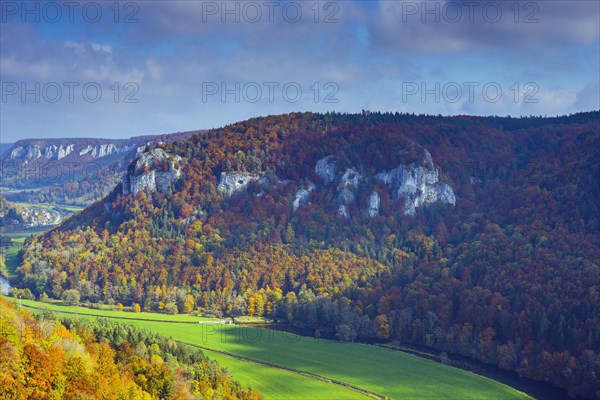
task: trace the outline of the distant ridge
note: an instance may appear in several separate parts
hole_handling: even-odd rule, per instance
[[[53,138],[45,139],[31,138],[23,139],[11,144],[1,144],[0,161],[4,167],[1,178],[2,184],[17,190],[5,192],[7,198],[16,201],[86,205],[105,196],[120,179],[127,166],[139,152],[143,151],[146,147],[188,138],[202,131],[191,131],[168,134],[139,136],[126,139],[81,138]]]

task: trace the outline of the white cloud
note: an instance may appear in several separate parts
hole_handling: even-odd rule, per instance
[[[18,59],[14,56],[0,58],[0,69],[2,72],[2,81],[17,80],[25,80],[32,81],[51,78],[54,76],[54,72],[60,67],[56,64],[51,62],[45,61],[33,63]]]
[[[112,48],[110,45],[104,44],[100,44],[91,42],[90,44],[93,50],[97,52],[104,52],[110,54],[112,54]]]
[[[583,88],[576,94],[576,101],[575,106],[577,110],[600,110],[600,82],[596,81],[588,84]]]

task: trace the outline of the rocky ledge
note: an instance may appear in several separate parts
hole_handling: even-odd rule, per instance
[[[384,171],[371,175],[362,175],[357,168],[353,167],[342,169],[339,164],[335,155],[329,155],[317,161],[315,167],[315,175],[321,179],[324,186],[335,185],[336,196],[335,201],[339,214],[349,218],[348,206],[357,200],[356,192],[362,185],[366,189],[378,182],[387,186],[394,199],[402,201],[404,205],[403,214],[408,215],[415,215],[417,208],[436,202],[440,202],[454,205],[456,201],[453,189],[447,184],[439,181],[438,171],[435,167],[430,153],[426,149],[422,149],[422,158],[421,163],[401,164],[389,171]],[[380,214],[380,195],[374,189],[369,196],[365,208],[366,214],[370,217],[374,217]],[[302,205],[306,204],[311,190],[300,188],[296,194],[293,206],[294,211]]]
[[[129,194],[136,195],[140,190],[145,190],[166,194],[169,188],[171,188],[175,181],[181,177],[181,157],[175,155],[171,155],[158,147],[147,152],[141,152],[130,165],[122,183],[122,189],[124,196]]]

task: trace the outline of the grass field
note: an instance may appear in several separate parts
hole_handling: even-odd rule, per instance
[[[43,228],[45,229],[31,230],[20,232],[1,233],[3,234],[1,235],[11,238],[13,242],[14,242],[18,243],[22,245],[24,243],[25,239],[32,235],[34,236],[47,230],[47,228]]]
[[[44,309],[60,313],[66,313],[82,315],[92,315],[102,317],[119,319],[140,320],[167,321],[181,323],[197,323],[200,321],[207,321],[211,322],[218,321],[218,318],[208,318],[182,314],[183,315],[176,315],[153,313],[143,312],[137,313],[129,311],[107,310],[103,310],[49,303],[43,303],[38,301],[26,300],[21,300],[22,305]]]
[[[72,212],[76,212],[80,211],[84,209],[84,207],[80,206],[69,205],[65,205],[50,203],[38,203],[16,202],[10,202],[13,204],[28,208],[43,208],[48,209],[59,208],[67,210]]]
[[[23,247],[25,239],[32,235],[36,235],[37,234],[46,231],[44,230],[33,230],[24,232],[0,233],[4,236],[8,237],[12,239],[12,245],[6,248],[4,256],[5,257],[6,269],[9,278],[16,276],[16,270],[20,263],[20,260],[18,254]]]
[[[244,384],[258,388],[268,399],[325,398],[329,399],[368,398],[356,390],[361,389],[372,397],[380,396],[395,399],[522,399],[530,397],[514,389],[484,377],[400,352],[373,346],[314,339],[253,327],[234,325],[175,324],[201,318],[181,315],[170,316],[159,314],[98,310],[79,307],[61,306],[23,300],[23,305],[46,307],[57,312],[76,312],[111,318],[135,318],[127,321],[141,327],[199,347],[209,356],[231,370],[233,376]],[[160,322],[168,318],[174,322]],[[83,318],[97,318],[89,315]]]
[[[276,322],[274,319],[269,318],[265,317],[249,316],[242,316],[234,318],[236,323],[247,324],[262,324]]]
[[[258,328],[234,326],[190,326],[172,327],[168,329],[163,325],[163,333],[170,335],[175,339],[234,354],[256,360],[299,370],[341,381],[395,399],[436,399],[445,398],[468,399],[496,399],[525,398],[526,396],[509,387],[483,377],[403,353],[372,346],[311,339],[281,332],[276,332]],[[138,325],[150,330],[162,329],[160,323],[140,321]]]
[[[11,278],[16,276],[16,271],[19,265],[20,261],[19,252],[21,248],[21,245],[14,245],[14,244],[4,250],[4,257],[6,268],[6,272],[7,278]]]
[[[250,386],[257,389],[268,399],[300,399],[304,398],[315,399],[368,399],[370,398],[352,390],[304,376],[297,373],[277,368],[241,361],[233,357],[212,351],[203,349],[204,354],[216,361],[223,367],[229,369],[233,377],[245,386]]]

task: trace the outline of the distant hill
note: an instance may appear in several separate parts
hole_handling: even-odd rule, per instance
[[[143,305],[145,311],[182,307],[183,299],[190,293],[196,306],[214,314],[263,316],[286,319],[301,328],[347,340],[379,338],[425,346],[440,352],[459,354],[568,389],[571,394],[594,399],[600,392],[600,138],[600,111],[553,118],[445,117],[365,112],[361,114],[323,114],[301,113],[252,119],[139,152],[111,194],[26,246],[17,285],[58,298],[68,289],[78,290],[86,301]]]
[[[186,132],[166,135],[142,136],[125,139],[72,138],[58,139],[23,139],[13,144],[2,152],[0,160],[3,166],[1,181],[3,185],[17,190],[2,193],[10,200],[19,201],[85,205],[106,195],[121,178],[127,166],[135,156],[149,146],[189,137],[197,132]]]

